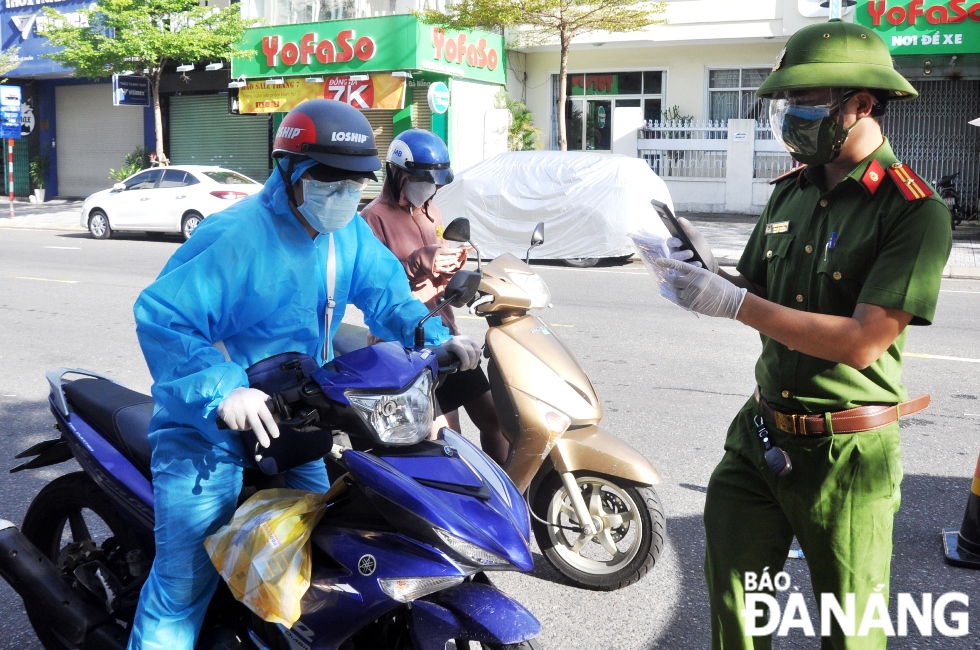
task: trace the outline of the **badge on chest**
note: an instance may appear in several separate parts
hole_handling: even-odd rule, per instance
[[[783,221],[781,222],[774,222],[766,225],[765,232],[766,235],[779,234],[788,233],[790,226],[790,221]]]

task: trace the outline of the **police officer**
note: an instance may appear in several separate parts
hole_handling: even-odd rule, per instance
[[[696,313],[735,319],[761,332],[763,350],[755,369],[758,388],[729,426],[724,455],[709,481],[704,517],[707,541],[705,570],[711,606],[713,649],[770,648],[771,637],[750,638],[745,616],[746,572],[775,575],[782,568],[795,534],[805,554],[815,594],[833,594],[843,609],[853,593],[857,628],[870,605],[888,594],[894,513],[899,508],[902,473],[898,418],[926,407],[928,396],[910,402],[901,378],[906,326],[932,323],[943,269],[951,248],[950,218],[946,207],[929,186],[895,156],[877,121],[890,101],[916,98],[917,91],[895,71],[885,43],[873,32],[858,25],[835,21],[803,28],[790,39],[757,96],[771,99],[770,117],[773,133],[803,166],[774,181],[775,189],[737,266],[738,276],[719,271],[700,234],[688,222],[682,225],[705,259],[706,269],[680,261],[692,256],[674,240],[672,259],[662,261],[677,301]],[[835,619],[821,647],[839,649],[885,648],[887,638],[875,627],[865,637],[841,628]],[[788,459],[793,469],[782,472],[780,458]],[[770,445],[776,458],[765,456]]]

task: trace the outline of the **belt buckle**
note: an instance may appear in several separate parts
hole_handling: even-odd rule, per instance
[[[806,425],[807,415],[787,414],[775,411],[775,419],[777,427],[783,431],[791,434],[807,436]]]

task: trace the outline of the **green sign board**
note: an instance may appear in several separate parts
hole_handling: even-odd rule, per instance
[[[401,70],[405,71],[420,70],[500,84],[507,83],[503,36],[479,31],[449,31],[423,24],[411,15],[391,16],[254,28],[246,31],[243,49],[252,53],[251,57],[232,59],[232,77],[254,78],[311,75],[342,75]]]
[[[858,0],[855,18],[857,23],[873,29],[883,38],[893,55],[963,54],[980,53],[980,3],[973,0]]]

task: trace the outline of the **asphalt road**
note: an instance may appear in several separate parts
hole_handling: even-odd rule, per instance
[[[638,584],[614,593],[594,593],[565,586],[539,554],[533,575],[497,575],[496,583],[527,605],[542,620],[542,639],[547,649],[709,648],[708,613],[702,563],[704,549],[702,516],[707,480],[720,456],[728,422],[753,389],[753,365],[761,347],[756,334],[738,323],[691,316],[657,296],[640,264],[583,270],[543,265],[537,268],[552,290],[554,308],[541,314],[583,363],[605,405],[604,428],[621,436],[653,461],[665,479],[657,489],[668,512],[667,547],[655,570]],[[151,381],[135,339],[132,305],[140,290],[151,281],[179,243],[173,239],[140,236],[96,242],[83,235],[0,229],[0,471],[15,466],[14,454],[52,435],[44,372],[64,365],[97,370],[136,390],[148,391]],[[935,326],[912,329],[908,341],[905,380],[911,394],[932,393],[933,407],[905,423],[903,504],[896,521],[892,593],[909,592],[919,601],[922,593],[964,592],[971,598],[971,635],[961,639],[896,637],[890,648],[980,648],[980,581],[977,573],[948,567],[942,562],[939,529],[961,522],[980,442],[976,431],[980,421],[980,282],[945,280]],[[0,472],[0,516],[20,523],[31,499],[48,480],[75,467],[67,465],[15,474]],[[27,623],[19,598],[3,583],[0,596],[0,649],[40,649]],[[774,643],[776,648],[816,648],[819,644],[796,631]],[[795,586],[808,593],[808,575],[804,561],[787,561]],[[465,333],[477,336],[486,328],[482,321],[463,316],[459,321]]]

